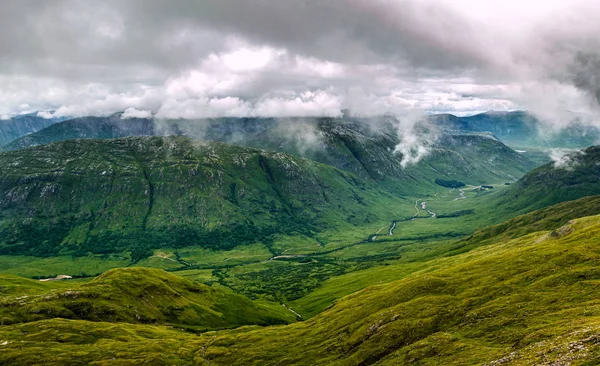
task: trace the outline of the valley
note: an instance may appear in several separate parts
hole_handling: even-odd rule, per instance
[[[262,130],[257,127],[274,121],[249,120],[243,130],[230,131],[239,121],[210,124],[211,136],[145,136],[148,129],[133,130],[113,129],[125,135],[65,140],[0,153],[0,245],[0,278],[8,284],[18,282],[20,296],[3,294],[0,315],[8,351],[14,342],[6,331],[18,333],[21,326],[46,327],[64,334],[90,327],[101,334],[108,321],[135,337],[135,345],[145,346],[154,337],[189,343],[196,363],[270,364],[285,361],[297,364],[352,364],[431,362],[427,352],[418,357],[415,350],[437,343],[435,357],[469,357],[480,362],[503,358],[509,343],[524,335],[509,327],[500,339],[485,341],[465,324],[464,315],[481,305],[482,294],[465,292],[466,284],[481,283],[482,288],[502,285],[489,279],[488,268],[479,280],[465,274],[480,271],[480,260],[512,273],[510,266],[522,243],[541,242],[555,231],[572,233],[561,227],[581,217],[583,238],[596,231],[597,198],[584,198],[600,194],[596,147],[571,155],[569,169],[555,168],[551,162],[536,168],[536,163],[488,135],[452,133],[440,137],[428,156],[413,166],[402,167],[402,156],[390,151],[399,139],[384,126],[376,130],[359,122],[315,121],[309,135],[319,136],[321,143],[301,148],[279,132],[279,124]],[[154,342],[155,350],[134,361],[186,363]],[[273,336],[303,344],[295,348],[316,358],[288,359],[281,352],[293,346]],[[456,278],[451,291],[438,293],[441,278]],[[246,342],[259,342],[266,352],[252,354]],[[53,124],[49,129],[66,128],[82,122],[76,120]],[[52,349],[57,360],[69,360],[62,347]],[[93,358],[104,357],[104,346],[97,346]],[[242,137],[243,145],[231,144],[231,136]],[[128,288],[134,283],[154,284],[134,290]],[[243,309],[244,316],[231,314],[232,309]],[[146,126],[147,121],[134,121],[133,127]],[[533,339],[522,346],[540,347]],[[110,123],[117,127],[123,121],[114,117]],[[124,352],[116,339],[109,344]],[[38,347],[35,340],[22,346]],[[86,122],[95,128],[98,119]]]
[[[582,366],[600,365],[600,28],[600,1],[350,0],[173,0],[81,1],[2,0],[0,8],[0,365],[17,366]]]

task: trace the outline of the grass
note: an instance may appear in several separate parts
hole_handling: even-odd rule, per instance
[[[136,323],[169,324],[188,327],[197,330],[228,328],[251,324],[269,325],[293,322],[296,317],[279,304],[262,300],[255,302],[241,296],[167,273],[161,270],[140,268],[132,268],[111,270],[89,282],[81,284],[68,281],[58,281],[50,283],[28,280],[15,283],[14,278],[3,278],[2,282],[11,284],[13,290],[5,290],[0,300],[0,321],[4,324],[28,322],[57,317],[71,319]],[[15,286],[25,288],[26,291],[14,291]]]
[[[489,216],[478,214],[484,210],[489,195],[499,194],[506,186],[498,185],[496,191],[479,192],[470,187],[463,189],[466,199],[454,200],[461,196],[459,191],[442,189],[438,194],[406,200],[404,204],[395,206],[395,216],[364,226],[348,226],[341,230],[328,230],[314,237],[299,234],[286,236],[277,234],[269,246],[259,243],[238,246],[231,250],[214,250],[197,247],[155,249],[151,256],[137,263],[137,266],[166,269],[180,275],[212,285],[218,284],[255,299],[263,298],[288,304],[306,318],[311,317],[331,305],[336,299],[373,284],[399,279],[417,268],[421,268],[420,264],[444,255],[456,240],[490,221]],[[101,264],[102,256],[80,258],[67,257],[42,259],[31,257],[32,267],[20,265],[18,274],[27,276],[86,273],[93,274],[103,272],[90,270],[91,264]],[[70,261],[79,266],[72,272],[43,272],[49,268],[38,264],[45,262],[55,262],[61,269],[70,270],[70,266],[60,266],[61,260]],[[443,215],[472,210],[472,212],[462,216],[432,219],[420,208],[423,201],[427,201],[427,208]],[[415,200],[419,209],[418,217],[412,221],[397,221],[393,236],[388,236],[390,224],[393,220],[407,220],[416,214]],[[104,270],[129,264],[124,253],[122,262],[107,262]],[[377,239],[373,241],[366,240],[378,232]],[[277,260],[269,261],[274,255],[284,256]],[[83,258],[90,260],[90,265],[84,266]],[[349,281],[348,287],[338,285],[344,281]]]
[[[127,255],[120,255],[75,257],[69,256],[63,256],[43,258],[30,256],[0,256],[0,273],[5,274],[11,274],[26,277],[35,277],[48,278],[63,274],[74,276],[92,276],[100,274],[112,268],[124,267],[130,264],[130,260]]]
[[[42,362],[53,364],[111,360],[125,364],[143,362],[172,364],[253,365],[289,364],[376,365],[414,364],[419,365],[452,365],[481,364],[502,359],[514,366],[546,362],[592,365],[600,361],[600,303],[597,298],[597,285],[600,278],[600,253],[597,240],[600,235],[600,216],[589,216],[570,221],[562,227],[539,231],[536,222],[518,221],[522,235],[509,240],[502,236],[468,252],[432,260],[424,268],[389,265],[390,277],[401,276],[400,280],[371,286],[340,299],[331,307],[306,321],[283,326],[239,328],[195,335],[160,326],[53,319],[0,327],[0,362],[34,364]],[[367,283],[367,277],[383,276],[384,271],[351,273],[357,283]],[[348,277],[337,284],[352,283],[353,279]],[[330,288],[336,287],[332,278]]]

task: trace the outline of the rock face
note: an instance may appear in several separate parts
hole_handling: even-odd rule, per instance
[[[347,172],[292,155],[212,142],[198,142],[182,137],[139,137],[107,140],[73,140],[0,154],[0,252],[39,255],[105,253],[132,251],[135,259],[147,255],[149,248],[198,245],[215,249],[228,249],[240,244],[265,241],[274,233],[307,232],[346,225],[361,225],[391,214],[394,206],[404,202],[378,187],[374,182],[363,180]]]

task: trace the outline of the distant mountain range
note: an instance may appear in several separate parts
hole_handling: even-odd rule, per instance
[[[392,116],[368,118],[355,118],[348,116],[338,119],[292,118],[283,119],[263,118],[222,118],[203,120],[185,120],[121,119],[122,113],[106,117],[84,117],[71,119],[45,130],[45,128],[66,119],[52,119],[48,120],[30,115],[14,117],[12,121],[4,121],[0,133],[0,146],[5,145],[4,150],[12,150],[52,142],[76,138],[114,138],[132,136],[188,135],[196,138],[234,143],[244,142],[248,137],[258,142],[261,134],[273,135],[278,132],[280,135],[306,133],[307,125],[316,125],[323,121],[338,125],[357,124],[384,129],[389,133],[395,134],[392,127],[399,122]],[[508,145],[520,147],[565,148],[583,148],[600,143],[600,129],[582,124],[575,119],[566,129],[554,132],[533,116],[525,112],[488,112],[472,116],[460,117],[448,114],[429,115],[423,119],[445,133],[489,133]]]
[[[466,132],[489,132],[508,145],[520,147],[571,148],[583,148],[600,143],[600,128],[589,126],[579,123],[575,114],[572,121],[566,129],[553,131],[540,122],[537,118],[527,112],[517,111],[514,112],[489,112],[467,117],[458,117],[448,114],[432,115],[428,117],[429,121],[442,129]]]
[[[36,113],[14,116],[9,120],[0,120],[0,145],[4,145],[14,140],[29,134],[35,133],[58,122],[65,120],[65,118],[50,118],[50,119],[38,117]]]

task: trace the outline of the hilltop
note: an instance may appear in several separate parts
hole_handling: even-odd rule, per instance
[[[85,284],[60,284],[62,288],[52,288],[56,285],[42,284],[38,281],[20,279],[19,292],[3,290],[0,294],[0,318],[3,325],[57,318],[142,324],[170,324],[189,327],[194,330],[200,330],[230,328],[253,324],[260,325],[284,324],[295,321],[295,316],[281,305],[264,301],[252,301],[242,296],[173,275],[160,269],[132,268],[111,270]],[[17,281],[14,277],[0,276],[0,283],[3,288],[13,287]]]
[[[510,146],[549,148],[571,148],[580,149],[596,144],[600,141],[600,129],[582,123],[578,114],[573,114],[570,122],[566,128],[553,130],[547,125],[542,123],[536,116],[524,111],[503,112],[496,112],[492,111],[471,116],[460,117],[446,114],[429,116],[428,120],[433,124],[444,129],[465,132],[489,132]]]
[[[26,135],[35,133],[64,120],[64,118],[46,118],[38,117],[36,113],[32,114],[28,114],[13,116],[8,120],[0,120],[0,146],[4,145],[12,141],[20,138]]]

